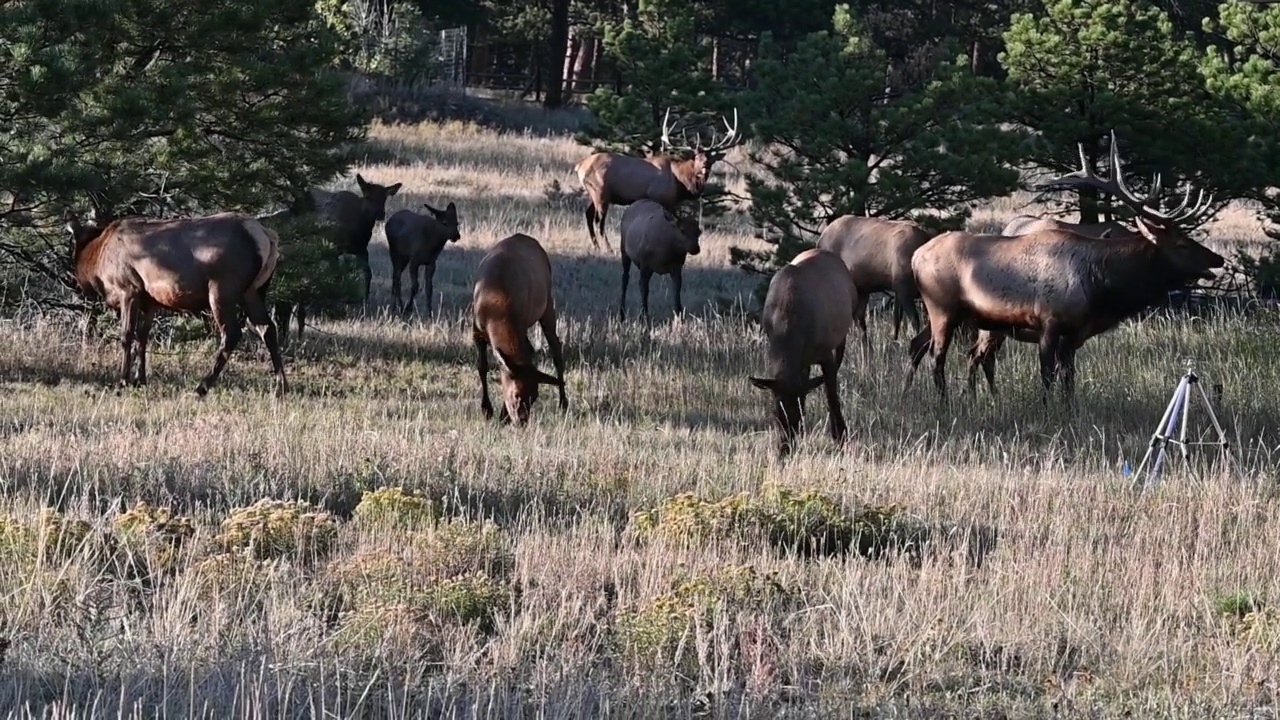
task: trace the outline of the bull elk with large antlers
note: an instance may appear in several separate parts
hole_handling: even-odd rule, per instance
[[[598,247],[597,231],[606,248],[612,250],[603,231],[609,205],[628,205],[646,197],[673,211],[678,203],[702,197],[712,166],[743,140],[738,130],[737,109],[733,110],[733,125],[723,118],[727,133],[704,146],[699,132],[693,145],[688,144],[686,127],[684,145],[674,145],[671,140],[670,108],[664,116],[661,139],[662,153],[643,158],[608,152],[594,152],[575,166],[576,173],[590,200],[584,212],[593,247]],[[677,159],[676,154],[692,153],[689,157]]]
[[[951,232],[936,237],[916,252],[911,263],[931,324],[912,340],[907,387],[926,351],[934,357],[934,382],[945,398],[945,357],[954,332],[962,323],[970,322],[979,329],[1039,343],[1040,371],[1045,396],[1060,372],[1064,396],[1070,401],[1074,391],[1075,353],[1087,339],[1116,327],[1122,321],[1167,297],[1167,292],[1200,279],[1209,279],[1226,263],[1223,257],[1188,237],[1183,227],[1206,215],[1213,199],[1200,191],[1197,203],[1189,208],[1190,186],[1178,208],[1164,209],[1152,194],[1140,198],[1125,184],[1118,144],[1112,131],[1110,154],[1112,178],[1102,179],[1093,174],[1081,145],[1082,169],[1037,186],[1039,190],[1092,187],[1114,195],[1134,211],[1137,234],[1096,238],[1060,229],[1047,229],[1011,237]]]

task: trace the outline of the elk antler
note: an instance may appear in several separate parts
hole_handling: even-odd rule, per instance
[[[1156,222],[1178,224],[1194,221],[1206,213],[1212,202],[1212,193],[1206,198],[1204,190],[1200,189],[1196,205],[1187,210],[1192,187],[1188,184],[1182,204],[1171,210],[1156,202],[1162,186],[1161,174],[1155,174],[1150,192],[1144,197],[1138,197],[1125,183],[1123,176],[1123,164],[1113,129],[1111,134],[1110,159],[1112,177],[1108,179],[1099,178],[1091,171],[1083,143],[1078,144],[1081,169],[1036,186],[1036,190],[1064,189],[1088,186],[1116,196],[1136,213]]]
[[[670,133],[673,125],[670,121],[670,108],[667,108],[663,121],[662,132],[662,145],[665,150],[678,150],[701,151],[708,153],[722,154],[734,146],[741,144],[742,139],[738,129],[738,115],[736,107],[733,112],[733,125],[727,119],[722,116],[722,120],[726,126],[727,134],[716,139],[710,145],[704,146],[701,132],[696,132],[694,142],[690,143],[688,135],[690,127],[683,127],[681,134],[684,144],[676,145],[671,142]],[[699,130],[703,127],[710,127],[710,123],[703,123],[696,126]]]
[[[738,114],[736,106],[733,111],[734,120],[731,127],[726,118],[722,118],[728,132],[725,136],[716,141],[708,148],[708,152],[724,152],[741,143],[741,138],[738,131]]]

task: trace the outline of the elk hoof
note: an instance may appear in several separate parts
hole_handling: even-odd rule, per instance
[[[203,382],[195,388],[195,394],[202,399],[208,394],[208,388]]]

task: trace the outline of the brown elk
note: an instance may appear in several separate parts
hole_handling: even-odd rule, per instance
[[[400,278],[404,270],[408,269],[410,280],[409,299],[404,303],[402,311],[406,316],[410,312],[419,289],[419,274],[423,275],[428,316],[432,313],[433,281],[437,260],[447,243],[460,241],[459,221],[455,203],[449,202],[444,210],[437,209],[428,204],[422,203],[429,216],[406,209],[398,211],[390,216],[385,223],[385,230],[392,267],[392,294],[395,302],[400,302],[401,294]]]
[[[846,265],[857,289],[859,302],[854,311],[854,319],[862,333],[864,355],[869,356],[870,342],[866,324],[866,310],[870,294],[876,292],[892,292],[894,296],[894,340],[898,339],[903,315],[908,316],[916,332],[920,330],[921,320],[915,306],[915,300],[919,295],[911,268],[911,258],[914,252],[931,238],[931,234],[912,221],[846,215],[833,220],[819,237],[817,247],[836,253]]]
[[[492,419],[493,410],[488,391],[489,347],[493,348],[500,361],[503,408],[500,417],[503,422],[525,423],[537,398],[540,383],[558,387],[560,408],[565,411],[569,405],[564,386],[564,366],[562,346],[555,328],[557,318],[552,289],[552,277],[549,257],[536,239],[523,234],[514,234],[498,242],[482,259],[477,269],[473,292],[473,339],[477,352],[477,367],[481,388],[481,408],[486,419]],[[554,378],[536,367],[527,330],[537,323],[544,335],[557,374]]]
[[[838,443],[844,442],[847,432],[839,398],[838,373],[844,358],[847,336],[859,294],[847,269],[838,256],[824,249],[812,248],[802,252],[774,275],[769,285],[760,319],[768,342],[767,354],[771,377],[749,377],[753,386],[772,392],[775,425],[779,431],[777,454],[781,459],[789,454],[802,419],[806,395],[820,385],[825,386],[831,436]],[[814,363],[821,367],[821,375],[811,379],[809,370]]]
[[[643,158],[608,152],[594,152],[575,166],[575,170],[589,201],[584,213],[593,247],[598,247],[596,228],[607,249],[612,250],[603,231],[609,205],[628,205],[644,198],[650,199],[671,210],[683,201],[700,198],[704,190],[711,170],[732,148],[743,141],[738,129],[737,109],[732,126],[723,118],[728,133],[704,147],[699,133],[694,145],[673,145],[670,138],[670,108],[664,117],[661,137],[662,153]],[[676,160],[674,154],[690,152],[692,156]]]
[[[1199,279],[1212,279],[1215,270],[1224,266],[1224,258],[1188,237],[1180,225],[1200,219],[1209,209],[1212,199],[1201,191],[1197,203],[1189,209],[1190,187],[1180,206],[1169,210],[1153,204],[1154,197],[1140,198],[1125,185],[1119,149],[1113,131],[1111,139],[1111,179],[1100,179],[1091,172],[1081,145],[1082,169],[1040,185],[1038,189],[1092,187],[1115,195],[1133,210],[1139,235],[1097,238],[1060,230],[1043,230],[1011,237],[952,232],[934,238],[914,254],[912,266],[931,324],[912,340],[908,387],[925,352],[932,352],[934,380],[941,395],[945,397],[945,357],[954,332],[962,323],[1038,342],[1044,398],[1060,372],[1064,397],[1070,402],[1074,389],[1075,353],[1087,339],[1116,327],[1120,322],[1167,297],[1167,292]]]
[[[120,313],[123,356],[120,385],[146,385],[148,339],[154,313],[158,308],[196,315],[209,311],[222,340],[212,370],[194,390],[203,397],[214,384],[242,336],[241,307],[266,344],[277,379],[276,395],[287,393],[287,383],[275,329],[263,297],[274,273],[278,257],[278,236],[251,216],[238,213],[222,213],[202,217],[163,220],[132,217],[102,223],[95,214],[83,225],[75,215],[68,215],[66,227],[72,238],[72,260],[77,284],[86,295],[99,297]],[[136,347],[137,373],[133,374]]]
[[[624,213],[620,226],[622,271],[619,319],[625,320],[626,298],[632,262],[638,267],[642,310],[645,320],[649,319],[649,293],[651,280],[654,273],[671,275],[675,313],[683,313],[682,299],[683,269],[688,255],[699,255],[701,229],[698,219],[690,214],[674,214],[654,201],[643,199],[631,204]]]
[[[372,274],[368,256],[368,248],[376,222],[385,220],[387,199],[398,192],[403,183],[385,186],[367,181],[357,172],[356,179],[361,195],[345,190],[333,192],[311,187],[304,196],[294,200],[289,208],[260,218],[266,220],[296,217],[317,213],[324,219],[337,225],[337,241],[339,253],[356,257],[363,277],[363,301],[367,303],[370,292]],[[299,339],[304,331],[306,311],[302,304],[276,303],[276,316],[283,342],[287,340],[291,314],[297,318]]]
[[[1023,215],[1018,215],[1011,219],[1002,230],[1002,236],[1015,236],[1043,230],[1060,230],[1101,239],[1126,235],[1140,235],[1139,231],[1114,220],[1096,223],[1079,223],[1063,221],[1052,218]],[[978,330],[967,353],[968,357],[967,384],[970,392],[976,391],[977,370],[982,369],[990,393],[996,395],[995,376],[995,362],[1007,335],[989,330]],[[1014,339],[1030,343],[1039,343],[1039,334],[1018,331],[1013,334]],[[1160,187],[1158,174],[1148,197],[1158,196]]]

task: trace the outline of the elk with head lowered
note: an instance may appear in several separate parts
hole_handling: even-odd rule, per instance
[[[597,230],[607,249],[612,250],[603,231],[609,205],[628,205],[642,199],[650,199],[673,211],[678,203],[702,197],[712,167],[726,155],[730,149],[743,141],[738,129],[736,108],[732,125],[723,117],[727,133],[704,147],[699,133],[694,145],[673,145],[670,138],[670,108],[664,117],[661,139],[663,153],[643,158],[610,152],[594,152],[574,167],[589,202],[584,212],[593,247],[598,247]],[[674,155],[686,152],[692,153],[690,157],[678,160]]]
[[[1157,205],[1153,196],[1139,197],[1123,182],[1123,165],[1113,131],[1110,152],[1112,178],[1097,178],[1084,160],[1080,170],[1039,185],[1037,189],[1093,187],[1115,195],[1134,211],[1137,234],[1096,238],[1064,230],[1047,229],[1011,237],[951,232],[936,237],[916,252],[911,265],[931,324],[912,340],[907,387],[926,351],[934,357],[934,381],[945,398],[945,357],[954,332],[963,323],[972,323],[978,330],[1011,335],[1018,339],[1039,342],[1040,376],[1046,394],[1060,373],[1064,396],[1070,401],[1074,390],[1075,354],[1085,341],[1166,298],[1168,292],[1201,279],[1209,279],[1226,263],[1223,257],[1190,238],[1182,227],[1206,215],[1213,199],[1200,192],[1197,203],[1189,209],[1190,187],[1179,207],[1169,210]]]
[[[212,370],[195,389],[202,397],[213,386],[242,336],[240,312],[242,308],[266,344],[277,379],[276,394],[286,393],[287,385],[275,327],[267,310],[264,295],[274,273],[279,256],[277,235],[251,216],[237,213],[222,213],[201,217],[162,220],[136,217],[100,222],[95,213],[88,224],[81,224],[77,216],[69,214],[66,227],[72,238],[72,262],[77,286],[88,295],[98,297],[120,313],[123,350],[120,385],[146,384],[146,352],[153,315],[157,308],[196,315],[209,310],[222,341]],[[133,374],[136,347],[137,374]]]

